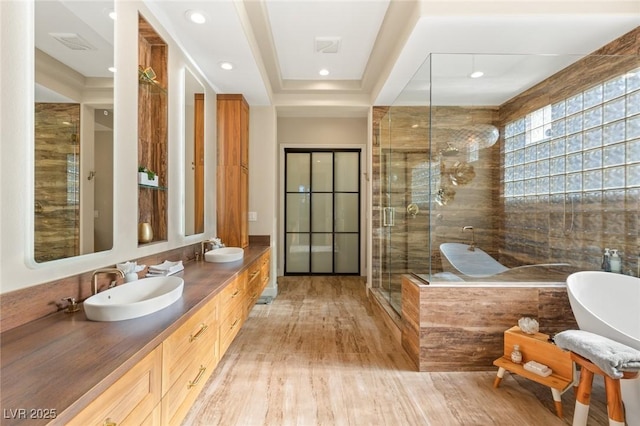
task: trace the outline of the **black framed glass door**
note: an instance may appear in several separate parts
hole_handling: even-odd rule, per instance
[[[285,275],[306,275],[321,274],[360,275],[360,149],[285,149],[285,256],[284,263]]]

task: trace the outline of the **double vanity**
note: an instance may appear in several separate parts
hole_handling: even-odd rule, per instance
[[[102,322],[88,320],[83,311],[72,313],[59,312],[6,331],[1,336],[1,376],[3,424],[118,425],[124,424],[147,425],[165,425],[180,424],[209,377],[235,337],[269,281],[270,251],[269,246],[249,245],[240,260],[216,263],[200,261],[185,263],[185,270],[175,275],[184,279],[183,296],[165,308],[145,316],[129,320]]]

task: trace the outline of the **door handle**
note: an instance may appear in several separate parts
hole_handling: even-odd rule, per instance
[[[387,227],[388,226],[395,226],[395,208],[393,207],[385,207],[383,211],[383,226]]]

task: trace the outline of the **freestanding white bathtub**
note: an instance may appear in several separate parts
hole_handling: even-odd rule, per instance
[[[640,350],[640,279],[625,275],[596,271],[584,271],[571,274],[567,279],[567,292],[572,309],[580,329],[604,336],[634,348]],[[626,412],[626,421],[629,426],[640,426],[640,379],[621,380],[621,389]]]

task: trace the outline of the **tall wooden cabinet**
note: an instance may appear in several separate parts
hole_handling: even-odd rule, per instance
[[[242,94],[218,94],[217,99],[217,142],[218,146],[217,181],[217,235],[226,246],[248,247],[248,155],[249,133],[249,107]]]

